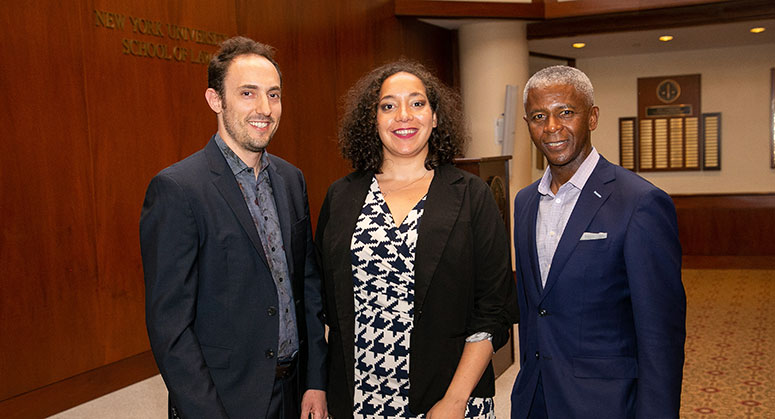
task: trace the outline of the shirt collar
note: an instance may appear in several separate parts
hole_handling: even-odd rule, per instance
[[[236,175],[251,168],[244,163],[225,142],[217,132],[215,135],[215,140],[234,175]],[[267,156],[268,152],[264,151],[261,155],[259,163],[261,172],[269,166],[270,162]]]
[[[600,156],[595,147],[593,147],[591,151],[568,182],[579,190],[583,189],[584,186],[599,161]],[[543,195],[553,195],[550,188],[552,177],[551,172],[549,167],[547,167],[538,186],[538,192]]]

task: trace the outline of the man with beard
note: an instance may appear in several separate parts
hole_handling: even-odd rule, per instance
[[[150,181],[140,219],[140,237],[146,287],[146,320],[152,351],[169,392],[169,417],[198,418],[309,418],[321,419],[327,416],[324,387],[326,381],[324,364],[326,359],[320,278],[314,254],[305,181],[299,169],[265,151],[280,122],[282,78],[271,47],[240,36],[226,40],[209,64],[205,98],[217,117],[218,129],[204,149],[161,171]]]

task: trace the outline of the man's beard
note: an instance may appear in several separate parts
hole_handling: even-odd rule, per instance
[[[267,137],[263,137],[258,139],[253,138],[249,133],[250,125],[247,121],[242,121],[242,126],[237,119],[239,117],[233,116],[229,111],[224,101],[222,107],[225,128],[230,137],[236,141],[238,145],[248,151],[256,153],[262,153],[272,140],[275,131],[269,132]],[[273,125],[275,121],[273,117],[267,117],[262,119],[270,124],[270,126],[274,126],[276,131],[276,126]]]

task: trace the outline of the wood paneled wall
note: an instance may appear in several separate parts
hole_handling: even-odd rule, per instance
[[[6,3],[0,10],[1,62],[0,85],[5,98],[0,105],[5,138],[0,143],[0,373],[0,417],[41,417],[114,388],[117,382],[136,380],[152,374],[144,321],[144,292],[137,225],[145,189],[151,177],[164,167],[203,147],[216,128],[216,119],[205,103],[206,65],[191,62],[192,55],[216,50],[216,46],[135,32],[130,16],[161,24],[165,36],[167,23],[231,36],[239,33],[275,46],[284,78],[283,121],[269,150],[300,166],[307,178],[314,220],[330,182],[350,171],[339,155],[335,140],[341,96],[357,78],[376,65],[404,56],[420,60],[435,70],[444,81],[455,83],[455,37],[452,32],[415,21],[395,18],[390,0],[342,0],[334,2],[310,2],[302,0],[225,1],[79,0],[74,2],[34,1]],[[142,57],[124,53],[124,40],[161,44],[191,49],[185,60]],[[96,19],[95,10],[124,15],[124,26]]]
[[[677,211],[679,230],[685,268],[758,268],[775,269],[775,194],[717,194],[713,195],[672,195]]]
[[[683,254],[693,256],[768,256],[775,259],[775,194],[716,194],[712,195],[672,195],[676,208]]]
[[[419,22],[414,18],[398,19],[394,16],[391,0],[369,1],[352,0],[331,2],[271,1],[276,7],[267,6],[266,2],[255,2],[243,0],[238,2],[238,16],[261,16],[268,13],[280,19],[246,19],[240,23],[240,32],[275,46],[278,51],[277,59],[283,72],[283,120],[269,150],[287,159],[301,168],[305,173],[313,216],[313,225],[329,184],[349,171],[349,164],[341,160],[336,143],[336,129],[341,113],[341,98],[356,80],[378,65],[403,57],[413,58],[428,66],[443,80],[450,84],[455,84],[456,66],[456,37],[453,32]]]

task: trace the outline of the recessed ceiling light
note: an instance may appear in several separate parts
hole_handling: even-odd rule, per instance
[[[753,27],[755,28],[751,28],[750,31],[751,32],[756,34],[764,32],[767,29],[763,27]]]
[[[672,40],[673,40],[673,36],[669,35],[662,35],[664,36],[660,36],[658,39],[663,42],[668,42]]]
[[[587,45],[585,43],[581,42],[576,42],[578,43],[573,43],[572,46],[574,48],[581,49],[579,48],[583,48]]]

